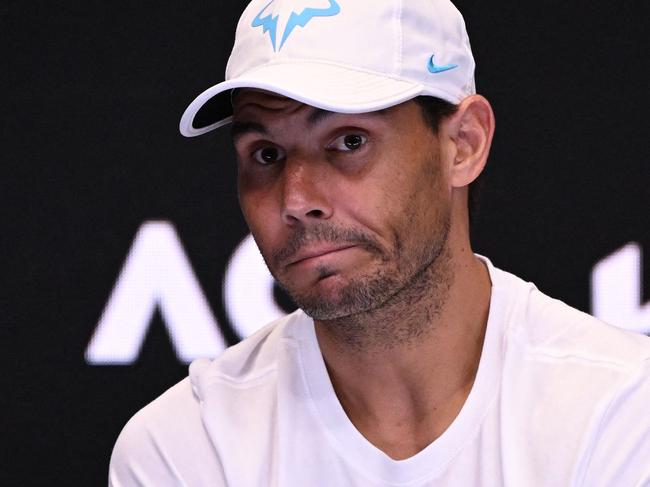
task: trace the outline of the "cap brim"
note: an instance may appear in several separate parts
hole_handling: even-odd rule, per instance
[[[321,109],[343,113],[360,113],[380,110],[400,103],[422,94],[448,99],[449,95],[445,93],[436,93],[420,84],[341,66],[334,64],[292,61],[291,63],[278,63],[268,64],[250,71],[239,77],[218,84],[201,93],[187,108],[180,121],[180,131],[186,138],[200,135],[230,123],[232,116],[230,90],[237,88],[254,88],[270,91]]]

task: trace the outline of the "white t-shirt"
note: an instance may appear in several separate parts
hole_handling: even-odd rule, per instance
[[[198,360],[191,364],[189,376],[136,414],[124,428],[115,445],[110,466],[110,483],[113,487],[136,486],[331,487],[418,486],[547,486],[650,487],[650,339],[616,329],[539,292],[533,285],[493,267],[486,259],[493,285],[485,340],[475,383],[459,415],[439,438],[408,460],[395,461],[367,441],[350,422],[333,391],[316,338],[313,321],[300,310],[266,327],[213,360]]]

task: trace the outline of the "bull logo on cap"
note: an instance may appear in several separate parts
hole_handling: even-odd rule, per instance
[[[268,32],[274,51],[280,51],[293,31],[297,27],[305,27],[314,17],[328,17],[337,15],[341,9],[338,3],[334,0],[327,0],[330,6],[320,7],[307,6],[298,13],[295,8],[299,3],[314,3],[314,1],[304,1],[271,0],[257,15],[252,23],[252,27],[263,27],[263,33]],[[290,12],[282,33],[282,36],[278,48],[277,44],[278,22],[285,19],[288,12]]]

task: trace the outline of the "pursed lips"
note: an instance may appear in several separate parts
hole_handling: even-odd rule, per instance
[[[287,267],[304,261],[310,259],[319,257],[357,246],[354,244],[344,244],[346,245],[334,246],[325,246],[311,247],[300,251],[293,256],[287,263]]]

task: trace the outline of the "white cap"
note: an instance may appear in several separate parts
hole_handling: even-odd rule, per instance
[[[230,122],[232,114],[230,95],[232,89],[245,87],[267,90],[322,109],[344,113],[359,113],[375,111],[395,105],[421,95],[434,96],[456,104],[475,92],[474,75],[475,64],[462,15],[449,0],[252,0],[238,22],[234,46],[226,70],[226,80],[204,91],[187,108],[180,122],[180,133],[189,137],[200,135]]]

